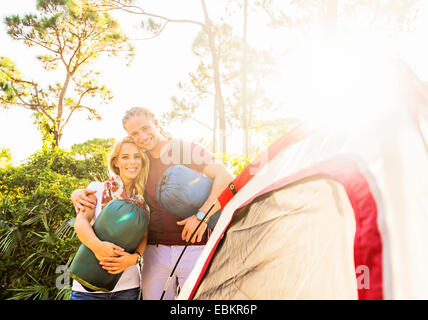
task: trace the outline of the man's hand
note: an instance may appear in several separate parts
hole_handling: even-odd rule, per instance
[[[200,222],[197,218],[195,214],[183,220],[177,222],[177,225],[184,225],[184,227],[182,233],[182,239],[186,241],[187,242],[190,238],[192,234]],[[205,231],[207,227],[207,223],[203,222],[202,223],[193,237],[191,241],[191,243],[200,242]]]
[[[77,214],[80,211],[85,211],[84,207],[86,206],[91,208],[95,208],[96,204],[96,200],[89,198],[88,195],[97,193],[96,192],[96,190],[86,189],[78,189],[74,191],[73,191],[71,195],[71,199],[75,208]]]

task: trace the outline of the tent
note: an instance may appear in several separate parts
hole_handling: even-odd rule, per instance
[[[301,124],[272,145],[241,172],[218,199],[223,211],[211,236],[189,277],[180,292],[178,299],[412,299],[428,299],[428,279],[425,274],[428,269],[428,151],[426,126],[428,122],[428,95],[424,86],[407,66],[399,61],[393,61],[394,74],[399,90],[389,90],[395,102],[373,117],[367,116],[364,126],[360,126],[357,134],[345,134],[332,128],[314,128]]]

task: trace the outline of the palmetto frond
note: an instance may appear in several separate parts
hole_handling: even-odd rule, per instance
[[[65,288],[60,289],[56,295],[55,298],[55,300],[69,300],[69,298],[71,294],[71,288],[67,287],[63,287]]]
[[[21,238],[21,235],[17,227],[13,227],[5,232],[0,236],[0,255],[5,256],[9,256],[13,255],[15,251],[18,247],[20,238]]]
[[[67,221],[66,219],[58,229],[56,229],[55,233],[58,238],[70,238],[74,237],[75,233],[74,228],[75,217],[68,219]]]
[[[7,300],[27,300],[31,299],[36,300],[48,300],[49,298],[49,294],[50,288],[47,287],[42,285],[35,279],[30,275],[31,279],[36,283],[33,285],[24,287],[24,288],[13,289],[9,289],[9,290],[17,293],[12,296],[12,297]]]

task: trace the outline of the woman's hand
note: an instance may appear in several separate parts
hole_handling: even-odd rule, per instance
[[[116,257],[105,257],[100,263],[105,270],[109,272],[107,273],[114,274],[118,274],[122,272],[129,267],[137,263],[137,254],[131,254],[124,251],[116,250],[114,250],[115,252]]]
[[[113,257],[118,256],[119,251],[120,252],[124,252],[124,249],[110,242],[104,241],[100,241],[92,250],[96,257],[100,262],[103,261],[104,258],[109,257]]]

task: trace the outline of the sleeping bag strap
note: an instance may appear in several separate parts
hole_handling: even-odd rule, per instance
[[[194,236],[204,220],[209,214],[214,207],[215,205],[215,203],[214,203],[207,212],[197,226],[193,232],[189,239],[186,243],[172,270],[168,279],[167,280],[160,298],[160,300],[163,300],[163,298],[166,292],[170,282],[179,263],[191,240]]]

